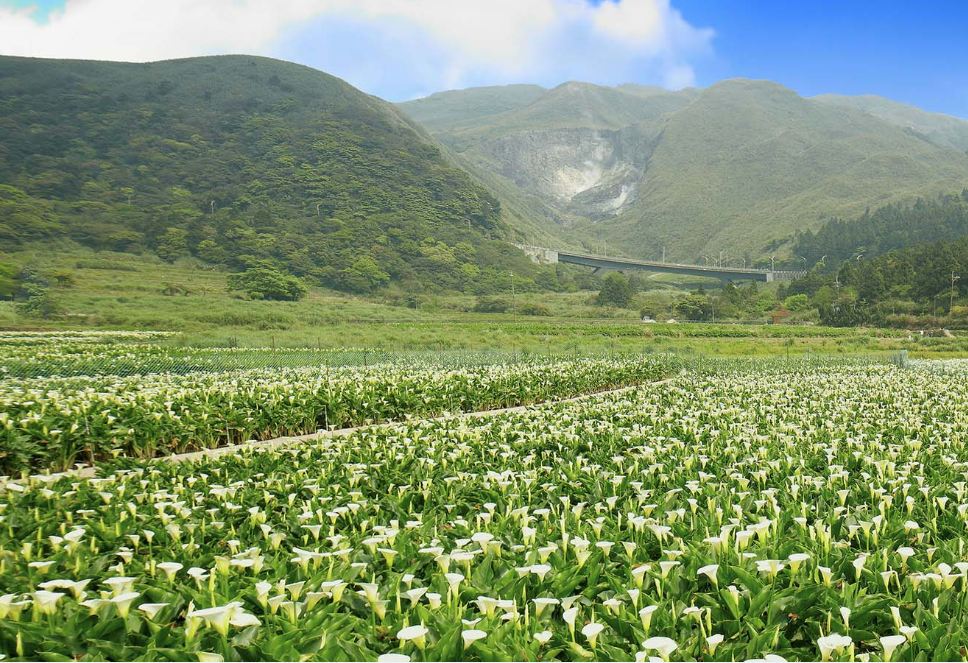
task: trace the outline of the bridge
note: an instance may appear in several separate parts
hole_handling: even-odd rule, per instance
[[[673,263],[603,256],[524,245],[516,245],[536,262],[548,264],[565,263],[585,266],[594,268],[596,272],[604,270],[622,271],[635,270],[714,278],[724,281],[758,281],[762,282],[789,281],[806,275],[806,270],[786,271]]]

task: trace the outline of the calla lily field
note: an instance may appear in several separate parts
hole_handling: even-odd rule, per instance
[[[111,455],[150,457],[274,437],[416,416],[516,406],[635,384],[669,375],[678,370],[678,363],[670,357],[648,359],[587,359],[504,363],[466,368],[397,364],[365,366],[271,368],[224,372],[160,373],[123,377],[112,375],[0,380],[0,470],[15,471],[32,467],[66,468],[79,461],[92,461]]]
[[[61,471],[68,456],[35,455],[0,480],[0,652],[12,660],[621,660],[654,661],[703,660],[965,660],[968,627],[968,362],[914,362],[906,366],[843,361],[723,362],[700,369],[655,357],[454,370],[350,369],[324,379],[310,369],[209,376],[139,376],[135,381],[73,378],[4,389],[5,420],[22,436],[30,416],[67,429],[70,417],[89,416],[131,398],[111,425],[145,432],[112,437],[129,458],[103,459],[92,479]],[[240,436],[316,426],[322,384],[341,387],[342,423],[372,418],[401,420],[272,449],[240,446],[235,453],[183,463],[154,458],[176,450],[175,437],[203,446],[240,441],[215,437],[230,413]],[[419,414],[529,402],[634,383],[640,386],[483,417],[417,418]],[[258,395],[266,418],[243,424]],[[152,438],[158,442],[149,452],[124,440]],[[119,421],[142,408],[144,419]]]

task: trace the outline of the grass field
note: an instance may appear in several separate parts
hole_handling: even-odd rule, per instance
[[[319,291],[296,303],[250,302],[229,295],[223,273],[126,257],[50,256],[51,268],[70,262],[71,279],[56,292],[67,313],[55,322],[24,319],[8,304],[0,316],[0,482],[0,655],[16,660],[593,660],[948,660],[959,657],[968,631],[965,462],[965,360],[888,362],[905,349],[911,357],[968,357],[966,337],[919,338],[902,331],[793,325],[640,323],[634,312],[590,306],[590,293],[517,296],[547,306],[553,316],[472,314],[468,297],[425,298],[416,309]],[[246,441],[358,424],[365,426],[344,436],[258,449]],[[536,403],[523,410],[468,419],[436,415]],[[224,456],[175,462],[167,455],[222,446]],[[93,464],[93,478],[57,473],[78,463]],[[166,284],[192,284],[186,295],[165,296]]]
[[[69,272],[72,284],[58,287],[56,296],[63,304],[65,316],[53,321],[19,317],[12,302],[0,302],[0,327],[8,329],[109,329],[162,330],[179,332],[169,343],[187,345],[271,347],[376,348],[391,350],[499,350],[505,352],[556,353],[645,352],[671,351],[720,355],[820,353],[856,354],[889,353],[905,350],[918,357],[968,357],[968,337],[922,339],[898,330],[825,328],[811,325],[643,324],[638,319],[638,309],[608,309],[591,304],[594,293],[516,293],[515,305],[542,304],[552,316],[472,313],[473,297],[449,295],[420,297],[419,308],[404,307],[402,292],[377,301],[316,289],[299,302],[248,301],[234,297],[226,290],[226,274],[189,263],[172,265],[155,259],[127,254],[99,254],[76,250],[52,254],[20,254],[12,257],[17,264],[30,263],[47,270]],[[660,299],[681,284],[659,280],[660,287],[649,295]],[[168,285],[188,290],[184,295],[164,295]]]

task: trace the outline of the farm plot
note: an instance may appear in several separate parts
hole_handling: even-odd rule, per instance
[[[78,461],[92,461],[119,455],[144,458],[280,436],[310,433],[320,429],[464,411],[506,407],[653,381],[679,370],[680,363],[670,356],[534,361],[460,368],[382,364],[374,366],[274,368],[215,373],[157,374],[125,377],[105,376],[0,381],[0,472],[16,472],[26,468],[63,469]]]
[[[843,366],[808,370],[749,370],[677,377],[669,383],[477,421],[453,419],[382,426],[350,437],[190,464],[136,464],[89,482],[41,475],[4,482],[0,542],[0,650],[9,657],[198,660],[594,660],[963,660],[968,628],[966,451],[968,412],[965,371]]]
[[[92,376],[130,376],[169,373],[179,374],[234,371],[254,369],[317,367],[370,366],[389,363],[428,367],[461,368],[534,361],[535,357],[514,351],[474,351],[451,349],[398,351],[375,348],[266,347],[198,347],[178,345],[164,332],[37,332],[0,332],[0,379],[58,378]],[[550,361],[556,358],[578,359],[577,353],[573,351],[557,355],[543,354],[542,361]],[[584,358],[600,358],[604,353],[598,353]]]

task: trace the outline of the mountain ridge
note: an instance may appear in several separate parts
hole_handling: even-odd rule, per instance
[[[702,89],[674,91],[628,85],[611,87],[568,81],[523,104],[466,124],[454,110],[449,123],[436,123],[430,131],[456,154],[462,166],[499,185],[501,199],[525,205],[540,227],[565,243],[590,245],[604,240],[630,255],[652,258],[665,246],[682,259],[696,260],[709,251],[727,250],[752,257],[774,251],[798,231],[818,227],[826,217],[854,217],[867,207],[960,189],[968,182],[968,155],[958,148],[961,128],[968,134],[968,122],[935,117],[917,109],[901,111],[897,102],[853,104],[833,98],[805,98],[776,82],[753,79],[728,79]],[[431,109],[408,102],[399,106],[417,121]],[[452,109],[459,107],[460,91],[447,98]],[[500,87],[488,89],[492,98],[500,95]]]
[[[171,259],[191,256],[236,270],[261,259],[272,261],[308,281],[348,291],[367,292],[396,282],[412,288],[478,288],[512,264],[524,275],[535,272],[526,258],[510,245],[499,202],[465,172],[450,163],[427,131],[392,105],[313,68],[268,58],[239,55],[180,59],[153,63],[128,63],[0,57],[0,236],[5,246],[68,239],[93,248],[154,252]]]

